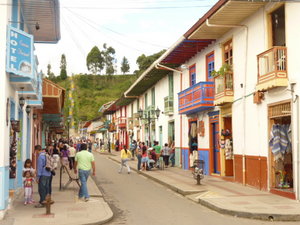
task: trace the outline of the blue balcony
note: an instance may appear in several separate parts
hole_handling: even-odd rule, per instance
[[[182,114],[189,114],[199,112],[210,109],[214,107],[214,82],[199,82],[191,87],[186,89],[178,94],[179,106],[179,113]]]

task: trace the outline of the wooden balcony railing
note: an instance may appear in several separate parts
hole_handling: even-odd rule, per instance
[[[233,88],[233,76],[232,72],[228,72],[227,74],[221,75],[215,77],[215,105],[221,105],[227,103],[229,103],[233,101],[233,97],[234,93]]]
[[[173,114],[174,109],[173,108],[174,103],[173,96],[168,96],[164,98],[164,114],[170,115]]]
[[[214,82],[199,82],[191,87],[179,93],[178,92],[179,104],[179,113],[182,114],[188,114],[205,110],[209,109],[215,106],[213,105],[214,95]]]
[[[118,117],[118,123],[117,124],[119,128],[126,128],[127,120],[127,118],[125,117]]]
[[[257,56],[258,70],[258,84],[256,89],[259,90],[267,90],[275,87],[282,86],[287,86],[288,84],[287,73],[287,51],[286,47],[278,46],[276,46],[262,53]]]

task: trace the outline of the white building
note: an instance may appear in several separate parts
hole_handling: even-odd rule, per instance
[[[34,43],[55,43],[60,39],[59,16],[59,4],[58,0],[43,1],[31,0],[19,1],[21,0],[5,0],[1,6],[0,11],[0,71],[1,75],[0,82],[0,106],[1,104],[0,142],[2,146],[0,152],[0,218],[2,218],[8,206],[10,200],[10,196],[22,186],[22,172],[24,161],[28,158],[32,158],[33,148],[33,143],[37,143],[33,140],[33,133],[37,127],[33,127],[33,120],[38,119],[32,115],[38,109],[42,109],[42,77],[37,71],[38,62],[37,58],[34,54]],[[37,135],[41,145],[41,130],[39,130]]]

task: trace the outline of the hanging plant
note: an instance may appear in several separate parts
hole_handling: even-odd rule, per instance
[[[230,65],[226,63],[224,63],[220,68],[218,71],[213,70],[211,73],[211,76],[215,78],[215,77],[220,76],[224,76],[224,75],[232,72],[232,65]]]

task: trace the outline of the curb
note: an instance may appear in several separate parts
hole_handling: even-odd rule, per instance
[[[193,199],[187,198],[188,199],[204,206],[221,214],[230,215],[230,216],[243,218],[260,220],[269,221],[300,221],[300,214],[296,215],[297,214],[289,214],[285,215],[281,214],[275,214],[269,213],[271,214],[263,213],[255,213],[239,211],[222,208],[211,203],[203,199],[198,199],[198,201],[194,201]],[[178,193],[184,196],[201,192],[202,191],[186,191],[179,189],[174,186],[156,178],[149,175],[143,172],[138,171],[137,169],[130,166],[131,169],[144,176],[150,179],[167,187],[173,191]],[[120,161],[111,157],[107,157],[113,161],[120,163]]]

